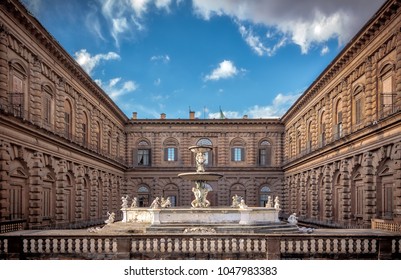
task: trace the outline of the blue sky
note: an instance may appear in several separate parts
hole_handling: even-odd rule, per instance
[[[297,1],[291,0],[191,0],[23,0],[24,4],[65,49],[105,91],[129,118],[136,111],[140,119],[159,118],[163,112],[171,119],[189,117],[189,108],[200,118],[220,118],[220,107],[227,118],[242,118],[244,114],[251,118],[280,117],[315,79],[385,1],[383,0],[342,0],[332,1],[310,0]]]

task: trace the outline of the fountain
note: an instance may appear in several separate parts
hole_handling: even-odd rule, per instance
[[[195,198],[190,205],[194,208],[206,208],[210,206],[210,203],[207,199],[207,195],[210,190],[210,186],[205,182],[210,181],[218,181],[223,175],[216,173],[205,172],[204,165],[206,161],[205,153],[206,153],[212,150],[212,147],[208,146],[193,146],[188,149],[195,154],[196,168],[196,172],[182,173],[177,175],[178,177],[195,182],[195,187],[192,188]]]
[[[163,207],[164,198],[155,198],[150,208],[137,207],[136,203],[132,203],[130,208],[124,200],[121,210],[123,213],[122,223],[129,225],[145,225],[144,227],[146,232],[172,232],[191,233],[195,232],[208,233],[232,233],[239,232],[243,233],[264,232],[279,232],[291,230],[286,223],[280,222],[278,215],[280,211],[280,206],[277,196],[274,200],[274,207],[271,196],[265,207],[248,207],[245,202],[244,198],[237,196],[232,197],[233,202],[231,206],[211,206],[207,196],[212,187],[206,182],[217,181],[224,175],[218,173],[208,172],[205,171],[206,153],[213,149],[209,146],[192,146],[188,149],[195,154],[196,168],[195,172],[182,173],[178,174],[179,178],[193,182],[195,185],[192,189],[195,198],[191,203],[191,207]],[[126,197],[121,198],[126,200]]]

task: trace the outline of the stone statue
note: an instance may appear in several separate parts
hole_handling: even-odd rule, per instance
[[[127,208],[128,206],[128,201],[129,197],[130,196],[126,195],[122,197],[121,196],[122,202],[122,203],[121,207],[123,208]]]
[[[111,212],[107,212],[108,218],[109,219],[105,220],[106,225],[107,224],[110,224],[114,223],[115,219],[115,213],[113,212],[109,213]]]
[[[196,161],[197,172],[205,172],[204,165],[204,164],[206,160],[205,156],[203,152],[197,152],[195,157]]]
[[[132,200],[131,206],[129,207],[134,208],[138,207],[137,204],[137,197],[134,197]]]
[[[267,208],[273,208],[273,204],[272,197],[270,196],[268,196],[268,198],[267,202],[265,206]]]
[[[150,206],[150,208],[155,209],[159,208],[160,206],[160,204],[159,197],[156,197],[153,201]]]
[[[204,185],[206,184],[202,181],[197,181],[195,182],[196,186],[192,188],[193,193],[194,193],[195,198],[196,199],[191,202],[191,206],[195,208],[205,208],[209,206],[210,204],[210,202],[206,199],[208,193],[211,189],[209,185]]]
[[[280,209],[280,205],[278,196],[276,196],[274,200],[274,208],[276,209]]]
[[[168,196],[165,200],[162,196],[160,206],[163,208],[167,208],[171,206],[171,202],[169,197]]]
[[[297,225],[298,220],[298,216],[297,218],[296,213],[294,213],[290,215],[287,220],[288,220],[288,224],[289,223],[292,225]]]
[[[245,209],[249,207],[245,204],[245,200],[243,199],[241,199],[239,206],[240,209]]]
[[[236,208],[238,208],[240,204],[240,202],[242,198],[243,197],[241,197],[236,194],[233,196],[232,197],[232,203],[231,207]]]

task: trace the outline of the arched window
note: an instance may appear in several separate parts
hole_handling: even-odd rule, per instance
[[[43,169],[43,173],[46,175],[43,177],[42,190],[42,213],[43,221],[45,224],[49,224],[51,219],[54,218],[55,212],[55,193],[56,195],[55,188],[55,176],[54,172],[50,171],[51,170],[47,167]]]
[[[245,161],[245,143],[242,139],[236,138],[238,139],[234,139],[231,143],[231,161],[237,162],[241,162]]]
[[[82,120],[82,140],[84,145],[87,145],[89,142],[89,132],[88,134],[89,128],[89,119],[87,114],[84,110]]]
[[[120,136],[121,135],[117,134],[116,141],[116,154],[117,158],[120,158]]]
[[[261,166],[271,166],[272,158],[272,149],[270,141],[264,140],[262,141],[261,141],[259,145],[258,160],[258,165]]]
[[[324,110],[321,114],[319,124],[319,147],[321,147],[325,146],[326,142],[326,120],[325,113]]]
[[[42,117],[44,125],[49,125],[53,123],[54,107],[54,97],[52,89],[48,86],[47,85],[42,87]]]
[[[72,123],[73,117],[73,111],[72,106],[69,100],[66,99],[64,102],[64,114],[65,132],[65,136],[71,140],[73,128],[73,121]]]
[[[109,129],[107,133],[107,152],[110,156],[112,152],[112,132],[110,126]]]
[[[170,162],[176,162],[178,159],[178,141],[175,139],[173,138],[169,138],[165,140],[163,145],[164,147],[164,160]]]
[[[313,142],[312,135],[312,121],[310,121],[307,126],[307,152],[310,152],[312,149],[312,140]]]
[[[95,127],[93,131],[94,133],[94,138],[96,142],[95,141],[94,145],[99,153],[101,150],[101,128],[100,123],[96,121],[95,123]]]
[[[26,101],[27,83],[27,72],[22,64],[18,62],[10,62],[10,86],[11,84],[10,90],[8,96],[10,106],[10,110],[13,115],[17,117],[24,117],[24,110]]]
[[[340,99],[338,99],[335,105],[335,118],[334,135],[335,139],[341,138],[343,135],[343,125],[342,106],[342,100]]]
[[[394,105],[396,95],[395,90],[395,77],[394,64],[389,63],[382,67],[380,71],[379,88],[380,97],[379,103],[380,101],[380,117],[384,117],[388,115],[393,113],[395,108]]]
[[[137,191],[138,205],[140,207],[148,207],[149,205],[149,200],[150,192],[148,187],[144,185],[139,186],[139,187]]]
[[[352,102],[353,110],[353,115],[352,113],[353,120],[353,124],[357,126],[361,124],[362,123],[364,114],[363,115],[364,101],[364,95],[363,88],[362,86],[358,86],[355,90],[352,97],[353,99],[353,104]]]
[[[205,158],[205,162],[204,165],[208,166],[212,166],[213,160],[213,150],[210,151],[205,153],[204,154]],[[212,147],[212,141],[207,138],[202,138],[198,140],[196,144],[198,146],[208,146]]]
[[[148,141],[146,140],[140,140],[137,146],[137,148],[138,149],[134,150],[134,154],[136,151],[136,155],[134,155],[134,160],[135,160],[134,164],[141,166],[150,166],[151,164],[151,147]]]
[[[302,150],[302,137],[301,128],[298,128],[297,133],[297,144],[296,149],[297,147],[297,153],[300,154],[301,154]]]

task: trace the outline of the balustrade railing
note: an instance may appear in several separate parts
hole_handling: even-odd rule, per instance
[[[391,236],[387,235],[345,234],[290,234],[286,235],[278,234],[225,235],[209,234],[187,235],[183,234],[155,235],[129,235],[107,236],[98,234],[78,236],[0,236],[0,259],[134,259],[401,259],[401,235]]]
[[[388,221],[381,219],[372,219],[371,222],[371,228],[374,229],[379,229],[394,232],[400,232],[401,234],[401,224],[393,222],[394,221]]]

